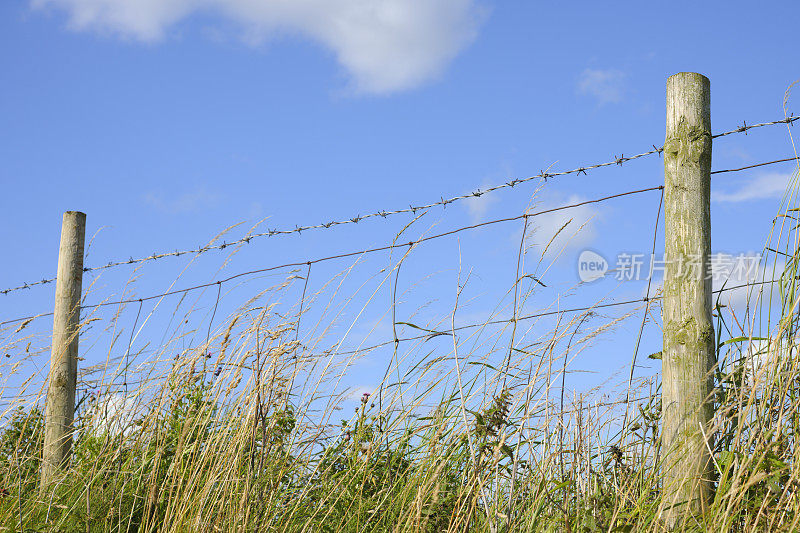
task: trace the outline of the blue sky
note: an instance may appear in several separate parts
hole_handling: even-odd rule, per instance
[[[0,205],[6,254],[0,266],[0,289],[54,275],[62,211],[86,211],[88,236],[95,235],[87,265],[200,246],[226,227],[244,221],[232,236],[262,219],[266,227],[287,228],[427,203],[542,171],[574,168],[661,146],[664,136],[664,95],[667,76],[680,71],[702,72],[712,81],[712,128],[718,132],[740,125],[783,118],[784,92],[800,75],[795,33],[786,25],[800,14],[797,2],[672,2],[669,7],[653,3],[541,2],[449,0],[365,1],[267,0],[10,0],[0,4]],[[445,316],[454,294],[458,252],[474,272],[474,300],[465,312],[485,317],[513,280],[520,224],[480,230],[425,252],[401,276],[421,287],[404,302],[407,314],[431,299],[430,318]],[[435,232],[475,222],[518,215],[532,202],[541,209],[662,183],[662,162],[653,157],[579,176],[572,175],[501,192],[431,211],[421,223]],[[657,192],[579,210],[572,227],[590,221],[547,272],[547,286],[529,308],[544,308],[577,281],[575,257],[587,246],[611,259],[619,252],[650,252]],[[733,254],[761,249],[793,166],[782,164],[714,179],[713,249]],[[386,244],[412,217],[404,216],[251,243],[226,266],[232,272]],[[770,127],[720,139],[714,146],[714,168],[731,168],[793,155],[786,127]],[[0,320],[51,309],[52,284],[0,297]],[[136,294],[162,291],[187,263],[168,258],[144,268]],[[599,345],[596,366],[621,367],[629,360],[638,318],[621,326],[622,354]],[[643,293],[641,284],[621,287],[603,280],[583,295],[571,295],[570,305],[588,304],[613,289],[619,298]],[[130,270],[101,276],[95,287],[97,300],[120,294]],[[186,275],[185,284],[213,280],[221,255],[200,264]],[[533,244],[542,244],[567,218],[543,218]],[[369,388],[381,372],[379,363],[349,385]],[[660,349],[657,330],[646,335],[644,353]],[[434,272],[442,273],[436,282],[422,282]],[[797,87],[788,110],[797,110]],[[320,281],[345,264],[319,274]]]

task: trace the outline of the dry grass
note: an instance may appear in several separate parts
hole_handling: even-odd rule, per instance
[[[4,377],[30,374],[28,381],[17,379],[0,440],[0,523],[5,531],[659,531],[665,503],[661,498],[658,381],[635,382],[626,427],[620,427],[626,404],[602,398],[609,386],[570,397],[563,383],[572,366],[598,338],[615,335],[617,326],[643,308],[603,320],[595,310],[557,315],[544,334],[533,321],[515,321],[538,286],[521,282],[530,250],[523,235],[516,270],[517,280],[484,323],[465,329],[459,318],[470,273],[461,271],[453,291],[456,303],[447,315],[419,324],[398,321],[395,310],[407,292],[397,290],[399,270],[413,249],[367,277],[359,273],[360,260],[307,293],[307,273],[302,269],[283,278],[258,279],[269,288],[253,289],[252,283],[221,290],[212,305],[186,294],[170,313],[163,313],[163,302],[136,314],[137,305],[103,314],[97,309],[83,318],[82,346],[106,359],[83,369],[73,458],[56,487],[41,493],[37,488],[41,438],[41,355],[47,352],[47,337],[32,324],[0,331],[0,352],[11,355],[2,369]],[[711,428],[716,475],[716,497],[706,515],[684,525],[687,530],[735,531],[796,530],[799,519],[797,441],[800,430],[800,363],[794,348],[798,325],[796,200],[793,186],[766,246],[785,255],[778,284],[756,286],[746,310],[717,306],[718,359],[715,426]],[[389,355],[383,383],[355,403],[355,412],[341,424],[342,383],[366,361],[380,354]],[[374,333],[357,325],[362,313],[387,289],[393,299],[383,312],[392,322],[391,340],[402,330],[418,338],[370,348]],[[760,365],[753,371],[753,353],[760,350]],[[122,317],[138,316],[132,330]],[[139,280],[133,276],[124,294],[131,292]],[[540,256],[534,270],[548,269]]]

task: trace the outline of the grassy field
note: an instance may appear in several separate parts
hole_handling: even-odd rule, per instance
[[[488,531],[661,531],[662,510],[675,503],[662,500],[659,383],[655,381],[633,383],[630,405],[599,399],[589,393],[566,399],[551,392],[562,386],[567,362],[602,333],[613,332],[616,320],[574,334],[590,311],[568,318],[550,333],[549,341],[515,349],[501,366],[474,354],[462,354],[455,338],[455,310],[450,326],[453,342],[448,353],[426,352],[396,376],[400,363],[388,369],[380,390],[362,394],[348,420],[336,424],[343,396],[325,393],[353,361],[336,361],[298,341],[293,317],[276,318],[262,293],[229,316],[207,342],[160,363],[159,371],[130,376],[131,395],[117,397],[98,387],[80,398],[73,457],[58,483],[48,490],[39,489],[43,418],[36,401],[6,411],[0,435],[0,528],[4,531],[126,532],[251,531]],[[687,531],[794,531],[800,529],[798,438],[800,431],[800,359],[795,348],[800,314],[797,281],[800,252],[795,227],[795,188],[789,190],[765,249],[777,250],[785,260],[764,263],[764,279],[780,279],[776,284],[754,286],[747,309],[715,308],[719,368],[715,372],[713,446],[715,497],[705,515],[686,520]],[[26,340],[24,326],[2,340],[4,353],[21,353]],[[173,341],[162,342],[164,354]]]

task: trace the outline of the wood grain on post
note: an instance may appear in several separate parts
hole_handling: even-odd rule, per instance
[[[45,411],[45,429],[41,476],[41,488],[47,488],[67,461],[71,452],[77,376],[77,363],[79,339],[80,305],[81,301],[86,214],[69,210],[63,214],[57,273],[50,371]]]
[[[713,407],[711,401],[715,356],[712,314],[712,292],[709,259],[711,249],[710,218],[710,178],[712,147],[710,112],[710,81],[704,75],[683,72],[672,76],[667,81],[666,139],[664,149],[665,179],[665,265],[663,306],[662,405],[664,473],[663,486],[664,519],[669,528],[676,528],[686,519],[704,512],[712,498],[712,467],[707,438]]]

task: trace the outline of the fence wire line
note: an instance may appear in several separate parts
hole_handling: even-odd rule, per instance
[[[663,190],[663,185],[654,187],[629,191],[594,199],[530,213],[525,213],[515,216],[492,220],[461,227],[441,233],[419,238],[415,240],[401,243],[395,243],[384,246],[343,253],[311,260],[286,263],[260,269],[237,273],[220,280],[197,285],[191,287],[164,292],[140,298],[131,298],[82,306],[82,309],[93,309],[106,306],[147,301],[173,295],[185,293],[229,282],[240,277],[269,272],[286,268],[304,266],[334,260],[396,249],[406,247],[410,248],[422,243],[438,239],[465,231],[501,223],[530,218],[550,213],[602,202],[617,198],[659,190]],[[9,324],[54,315],[53,312],[17,318],[0,322],[0,326]]]
[[[589,306],[538,312],[510,319],[504,319],[492,320],[459,326],[443,331],[431,329],[427,333],[409,337],[399,338],[356,349],[344,351],[334,351],[338,355],[351,355],[370,352],[376,349],[391,345],[418,340],[423,340],[427,341],[439,336],[447,336],[452,334],[453,332],[496,325],[504,325],[514,322],[525,321],[548,316],[580,312],[592,312],[598,309],[643,303],[647,304],[652,301],[661,300],[661,296],[650,297],[646,296],[641,298],[615,302],[597,303]],[[729,291],[761,285],[777,283],[784,280],[780,279],[756,281],[719,289],[712,291],[712,294],[721,294]],[[1,400],[30,398],[40,396],[41,392],[11,397],[3,396]],[[125,384],[138,386],[148,380],[137,380]],[[49,313],[45,315],[38,315],[26,318],[30,319],[53,315]],[[85,380],[80,383],[88,385],[92,380]],[[616,403],[626,403],[628,400],[622,400]],[[635,402],[641,399],[636,399],[629,402]],[[8,324],[8,321],[0,324]],[[20,321],[26,319],[16,319]]]
[[[351,355],[369,352],[385,346],[419,340],[427,341],[440,336],[449,336],[452,332],[497,325],[501,325],[530,320],[537,318],[561,314],[566,314],[620,306],[646,302],[647,298],[634,299],[616,302],[599,303],[589,306],[538,312],[517,317],[513,319],[504,319],[490,320],[477,323],[463,325],[443,331],[431,329],[424,334],[407,337],[403,337],[356,349],[343,351],[336,350],[332,352],[338,355]],[[138,386],[149,380],[139,380],[125,383],[130,386]],[[32,393],[27,395],[20,395],[19,398],[38,396],[41,393]],[[85,384],[89,384],[93,380],[81,380]],[[649,300],[657,300],[661,297],[654,297]],[[36,315],[39,317],[47,315]]]
[[[800,161],[800,157],[791,157],[767,162],[760,163],[738,168],[713,171],[712,170],[711,174],[717,174],[742,171],[763,166],[791,161]]]
[[[800,116],[796,117],[792,115],[779,120],[768,122],[758,123],[750,125],[746,124],[746,121],[743,121],[743,125],[735,129],[712,135],[712,138],[717,138],[739,133],[745,133],[749,130],[766,126],[782,124],[792,125],[795,121],[800,120]]]
[[[426,342],[436,337],[452,335],[453,332],[496,325],[504,325],[549,316],[582,312],[592,312],[599,309],[650,302],[661,300],[661,296],[646,297],[615,302],[598,303],[588,306],[537,312],[510,319],[499,319],[464,325],[459,326],[443,331],[433,329],[427,330],[427,333],[409,337],[404,337],[386,341],[365,347],[344,351],[335,351],[335,355],[351,355],[368,352],[383,347],[402,342],[407,342],[424,339]],[[762,285],[777,283],[785,280],[780,279],[757,281],[713,290],[711,294],[721,294],[730,291]],[[138,385],[145,381],[128,382],[129,385]],[[52,315],[52,312],[45,315],[37,315],[28,319]],[[16,319],[20,321],[25,319]]]
[[[459,331],[496,325],[504,325],[516,322],[531,320],[537,318],[562,314],[581,312],[592,312],[598,309],[643,303],[661,300],[661,296],[646,297],[615,302],[599,303],[589,306],[538,312],[509,319],[499,319],[458,326],[444,331],[430,329],[427,333],[409,337],[403,337],[356,349],[344,351],[334,351],[338,355],[351,355],[370,352],[376,349],[402,342],[409,342],[417,340],[423,340],[427,341],[439,336],[449,336],[455,331]],[[780,282],[782,279],[773,279],[742,284],[723,288],[712,291],[713,294],[719,294],[743,288]],[[7,396],[0,397],[0,399],[23,399],[41,396],[41,392],[11,397]],[[630,400],[620,400],[614,403],[623,404],[629,402],[633,403],[641,400],[641,398]],[[126,384],[137,386],[142,384],[149,380],[137,380]],[[81,380],[82,384],[87,385],[91,384],[93,380]],[[36,315],[38,317],[47,315]]]
[[[522,178],[516,178],[509,181],[483,190],[479,189],[466,194],[445,199],[427,204],[389,211],[379,211],[346,219],[313,225],[297,226],[292,229],[271,229],[265,232],[250,234],[242,238],[229,242],[225,241],[221,244],[200,246],[195,249],[158,253],[135,259],[131,257],[127,260],[113,261],[94,267],[84,267],[83,272],[93,272],[126,265],[133,265],[168,257],[177,257],[189,254],[201,254],[211,251],[223,250],[229,247],[245,244],[256,238],[295,234],[310,230],[324,229],[347,224],[356,224],[364,220],[379,217],[385,218],[399,214],[413,213],[439,206],[445,207],[451,203],[472,198],[476,198],[488,193],[507,188],[538,179],[546,181],[550,178],[573,174],[578,175],[582,173],[587,176],[586,171],[609,166],[620,165],[626,162],[655,154],[661,154],[664,149],[653,144],[653,150],[630,156],[622,154],[607,162],[584,166],[565,171],[549,172],[542,170],[539,174]],[[716,138],[738,133],[745,133],[750,129],[779,124],[791,125],[800,118],[791,116],[781,120],[750,125],[744,123],[741,127],[711,136]],[[57,278],[46,278],[35,282],[28,282],[16,287],[0,290],[0,295],[53,282]],[[730,169],[710,172],[713,174],[736,171],[793,160],[797,158],[788,158],[737,169]]]

